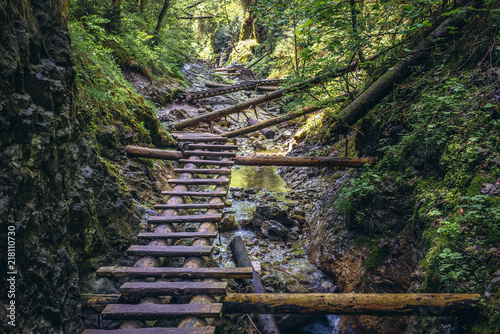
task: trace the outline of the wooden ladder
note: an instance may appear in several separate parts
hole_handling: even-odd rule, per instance
[[[103,319],[118,320],[140,320],[183,319],[177,328],[154,327],[146,328],[136,328],[137,322],[129,322],[117,330],[87,329],[83,334],[106,333],[135,333],[154,334],[161,333],[184,334],[212,334],[216,328],[211,325],[213,319],[221,316],[222,304],[214,302],[213,297],[226,295],[227,283],[218,280],[237,278],[253,278],[252,268],[207,268],[201,267],[207,257],[211,255],[213,249],[212,244],[217,235],[217,226],[221,219],[230,178],[230,169],[238,147],[234,145],[225,145],[227,138],[208,133],[174,132],[173,135],[184,149],[184,154],[189,158],[179,160],[185,166],[174,170],[179,174],[179,178],[168,180],[175,189],[161,193],[169,196],[167,203],[155,204],[155,209],[164,210],[162,215],[149,217],[148,223],[154,226],[154,232],[141,232],[137,238],[151,240],[148,245],[132,245],[126,250],[127,255],[137,255],[142,257],[133,267],[113,266],[102,267],[97,270],[98,277],[134,279],[120,286],[120,304],[108,304],[102,312]],[[161,267],[163,259],[169,257],[185,257],[183,267]],[[193,297],[189,303],[179,304],[165,304],[158,297]],[[194,223],[199,224],[197,232],[176,231],[175,226],[183,223]],[[170,240],[189,239],[194,240],[191,246],[179,245],[170,245]],[[185,197],[205,197],[210,199],[204,203],[186,203]],[[189,186],[200,187],[216,186],[209,190],[190,190]],[[204,210],[204,213],[186,214],[182,210]],[[189,279],[189,282],[170,281],[172,279]],[[194,178],[193,175],[205,175],[205,177]],[[148,279],[147,282],[137,280]],[[207,165],[212,168],[202,168]]]

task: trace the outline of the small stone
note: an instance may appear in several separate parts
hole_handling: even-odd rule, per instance
[[[332,291],[333,285],[331,282],[327,281],[324,282],[320,285],[322,286],[320,286],[323,291],[330,292]]]
[[[257,150],[267,150],[267,148],[265,144],[260,141],[256,140],[253,144],[254,148]]]

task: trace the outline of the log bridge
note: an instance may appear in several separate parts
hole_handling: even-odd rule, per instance
[[[355,294],[351,293],[313,294],[267,294],[257,274],[252,268],[242,239],[233,240],[231,247],[237,268],[206,267],[207,259],[211,256],[213,249],[212,245],[218,234],[218,223],[221,219],[230,180],[231,167],[237,162],[236,151],[239,146],[227,144],[227,137],[207,133],[177,132],[175,136],[182,151],[177,152],[147,149],[140,154],[132,152],[138,148],[127,149],[129,154],[151,158],[177,160],[185,166],[175,169],[180,177],[167,181],[173,186],[173,190],[163,192],[168,198],[165,203],[155,205],[155,209],[163,210],[162,215],[149,217],[148,221],[153,231],[138,234],[138,239],[149,241],[146,245],[131,245],[125,253],[139,258],[133,267],[115,266],[100,267],[97,271],[97,276],[110,278],[123,282],[118,295],[82,295],[83,306],[101,312],[102,319],[123,321],[120,329],[85,329],[84,334],[128,333],[151,334],[167,333],[174,334],[214,334],[214,321],[224,313],[256,314],[261,333],[280,333],[272,314],[398,315],[447,316],[463,315],[476,309],[480,298],[479,294]],[[252,293],[228,293],[226,279],[237,279],[250,286]],[[349,167],[360,166],[370,161],[350,161],[343,159],[337,162],[328,161],[329,167],[333,164]],[[178,327],[163,327],[156,325],[156,321],[164,319],[178,319]],[[166,258],[184,258],[182,267],[166,267]],[[184,222],[198,227],[196,232],[181,231],[180,227]],[[189,187],[204,187],[195,191]],[[206,198],[207,202],[202,202],[197,198]],[[186,240],[190,240],[190,246],[185,245]]]

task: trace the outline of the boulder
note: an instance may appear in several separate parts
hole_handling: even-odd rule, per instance
[[[252,218],[251,221],[252,226],[259,230],[264,221],[269,220],[273,220],[278,222],[285,226],[293,226],[293,222],[288,215],[288,208],[284,205],[281,206],[276,204],[266,204],[262,205],[258,205]]]
[[[262,225],[261,226],[261,230],[263,234],[271,240],[274,241],[278,241],[282,239],[286,239],[288,232],[288,231],[285,226],[278,222],[273,220],[267,220],[269,221],[264,221]]]

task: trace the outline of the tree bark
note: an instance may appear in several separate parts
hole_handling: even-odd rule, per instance
[[[481,296],[477,294],[392,294],[382,293],[378,294],[336,293],[312,293],[298,294],[286,293],[272,294],[268,293],[236,294],[232,293],[223,298],[224,313],[248,313],[259,314],[263,313],[278,314],[321,314],[399,316],[446,316],[463,315],[478,309]]]
[[[158,35],[161,29],[162,23],[166,13],[170,5],[170,0],[165,0],[164,4],[159,14],[157,24],[154,33],[156,35]]]
[[[443,22],[423,41],[413,50],[412,54],[398,63],[390,70],[384,74],[343,110],[340,112],[336,122],[330,126],[330,132],[334,133],[344,131],[348,127],[353,125],[360,119],[366,115],[370,109],[377,105],[387,94],[393,90],[394,85],[401,82],[411,74],[410,67],[416,65],[417,61],[421,60],[424,55],[424,50],[435,44],[438,39],[444,38],[448,35],[448,31],[447,27],[451,25],[459,25],[463,23],[462,20],[465,16],[464,12],[449,18]],[[463,7],[464,11],[468,7]]]

